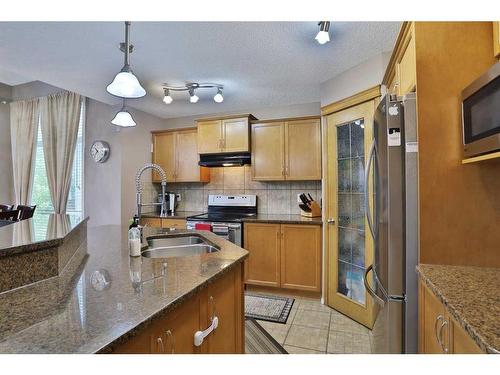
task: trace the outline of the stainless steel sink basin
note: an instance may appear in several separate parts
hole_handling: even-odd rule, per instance
[[[147,238],[148,245],[149,245],[147,249],[143,251],[141,255],[148,258],[164,258],[190,256],[216,252],[220,250],[218,247],[199,236],[189,235],[181,235],[175,236],[169,235],[171,236]]]

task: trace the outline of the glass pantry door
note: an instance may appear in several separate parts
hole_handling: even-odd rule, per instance
[[[327,185],[326,204],[328,223],[327,231],[328,275],[328,286],[327,301],[330,306],[371,329],[374,319],[374,308],[372,300],[368,295],[364,285],[365,268],[373,262],[373,242],[369,232],[366,214],[365,189],[369,189],[368,197],[372,200],[372,180],[370,174],[368,184],[365,180],[365,168],[373,135],[373,122],[375,102],[372,100],[327,116]]]

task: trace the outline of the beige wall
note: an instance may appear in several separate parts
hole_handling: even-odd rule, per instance
[[[14,199],[12,168],[11,144],[10,131],[10,109],[9,104],[4,104],[0,103],[0,203],[12,203]],[[10,99],[12,95],[12,87],[0,83],[0,97],[6,99]]]
[[[364,90],[372,87],[381,84],[388,62],[390,58],[391,52],[385,52],[365,61],[358,65],[345,71],[321,84],[321,106],[327,105],[358,93]]]

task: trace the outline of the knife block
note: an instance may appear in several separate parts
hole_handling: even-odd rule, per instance
[[[322,215],[321,207],[315,202],[317,201],[314,201],[310,203],[311,212],[309,212],[303,211],[301,208],[301,216],[310,218],[315,217],[321,217]]]

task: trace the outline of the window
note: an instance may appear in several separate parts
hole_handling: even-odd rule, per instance
[[[67,206],[67,213],[71,216],[81,216],[83,213],[83,200],[84,142],[85,105],[83,100],[80,111],[80,118],[75,151],[72,172],[71,182]],[[36,212],[53,213],[54,209],[51,201],[46,172],[41,127],[39,122],[36,143],[36,153],[34,177],[32,196],[32,202],[37,205]],[[39,228],[37,225],[37,230],[41,230],[41,232],[45,233],[46,228]]]

